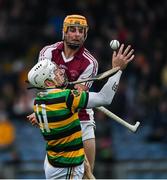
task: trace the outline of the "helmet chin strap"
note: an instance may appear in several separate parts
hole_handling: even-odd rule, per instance
[[[77,44],[66,42],[67,45],[70,49],[75,50],[77,49],[82,45],[78,44]]]

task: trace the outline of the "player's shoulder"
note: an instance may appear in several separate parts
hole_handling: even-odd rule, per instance
[[[71,90],[69,89],[64,89],[66,88],[62,89],[56,88],[57,89],[52,89],[47,91],[49,96],[52,97],[53,95],[53,98],[59,98],[64,97],[62,98],[67,97],[68,97],[71,92]]]
[[[71,90],[71,94],[75,97],[76,97],[80,96],[81,92],[80,91],[73,89],[75,90]]]
[[[92,62],[92,61],[97,63],[97,59],[92,55],[88,49],[84,48],[82,52],[82,55],[84,59]]]
[[[57,42],[56,43],[44,46],[41,50],[41,52],[44,51],[42,52],[49,50],[57,49],[62,43],[63,45],[63,42],[61,41]]]

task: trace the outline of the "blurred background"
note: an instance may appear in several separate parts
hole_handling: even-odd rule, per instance
[[[115,178],[139,178],[167,178],[167,83],[167,48],[165,44],[167,40],[167,17],[166,13],[167,7],[167,1],[163,0],[156,1],[148,0],[79,0],[75,1],[55,0],[0,0],[0,97],[0,178],[8,179],[11,178],[44,178],[43,163],[45,152],[45,145],[39,130],[27,122],[26,118],[32,111],[32,102],[35,92],[34,90],[27,90],[27,86],[25,82],[28,70],[37,62],[39,51],[45,46],[61,40],[61,32],[63,19],[68,14],[73,14],[78,13],[87,17],[90,26],[85,46],[97,59],[99,63],[99,73],[109,69],[111,66],[112,51],[109,45],[111,39],[117,39],[126,45],[131,44],[135,51],[135,61],[128,66],[121,79],[118,91],[111,106],[106,107],[133,125],[136,121],[140,121],[141,125],[136,133],[131,132],[121,125],[105,116],[103,113],[95,110],[97,154],[94,173],[96,178],[108,179]],[[104,82],[94,83],[92,90],[97,91],[100,89]]]

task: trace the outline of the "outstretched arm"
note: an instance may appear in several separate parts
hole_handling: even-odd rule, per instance
[[[129,62],[131,62],[134,58],[134,53],[133,55],[134,50],[133,49],[132,50],[130,45],[126,47],[125,51],[124,48],[124,44],[122,44],[117,54],[114,50],[114,52],[112,58],[112,64],[113,68],[119,66],[121,70],[117,72],[114,76],[110,77],[107,82],[103,87],[100,92],[96,93],[91,92],[89,93],[89,97],[87,107],[88,108],[98,107],[99,106],[112,104],[111,103],[117,89],[120,79],[122,72],[125,69]]]
[[[89,97],[87,107],[88,108],[99,107],[97,106],[107,105],[111,104],[111,103],[116,92],[118,87],[119,82],[122,72],[123,71],[118,71],[114,76],[110,77],[108,81],[98,93],[93,92],[89,92]]]

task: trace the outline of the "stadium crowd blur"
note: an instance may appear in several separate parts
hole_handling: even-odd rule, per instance
[[[109,45],[110,39],[118,39],[121,43],[130,44],[135,48],[135,61],[129,65],[122,77],[119,89],[112,104],[109,108],[113,112],[123,118],[127,119],[132,123],[138,120],[142,122],[144,127],[145,123],[149,124],[152,130],[146,138],[147,142],[154,141],[161,141],[166,137],[167,123],[167,55],[166,51],[167,31],[166,25],[167,19],[166,13],[167,5],[167,1],[135,0],[107,0],[103,1],[99,0],[79,0],[75,1],[53,0],[42,1],[40,0],[31,0],[27,1],[19,0],[0,0],[0,81],[1,86],[0,93],[0,114],[7,114],[11,122],[14,121],[26,121],[26,115],[32,112],[32,101],[34,94],[34,90],[27,90],[26,75],[29,69],[34,65],[38,58],[38,54],[41,48],[48,44],[51,44],[61,40],[61,30],[64,17],[68,14],[78,13],[87,17],[89,24],[89,30],[87,39],[85,45],[99,61],[99,73],[111,68],[111,59],[112,51]],[[96,112],[97,136],[97,148],[99,149],[97,159],[102,156],[103,158],[112,156],[109,149],[112,148],[112,132],[108,124],[107,118],[100,112]],[[94,83],[93,87],[96,92],[101,86],[101,83]],[[0,153],[3,151],[0,144]]]

